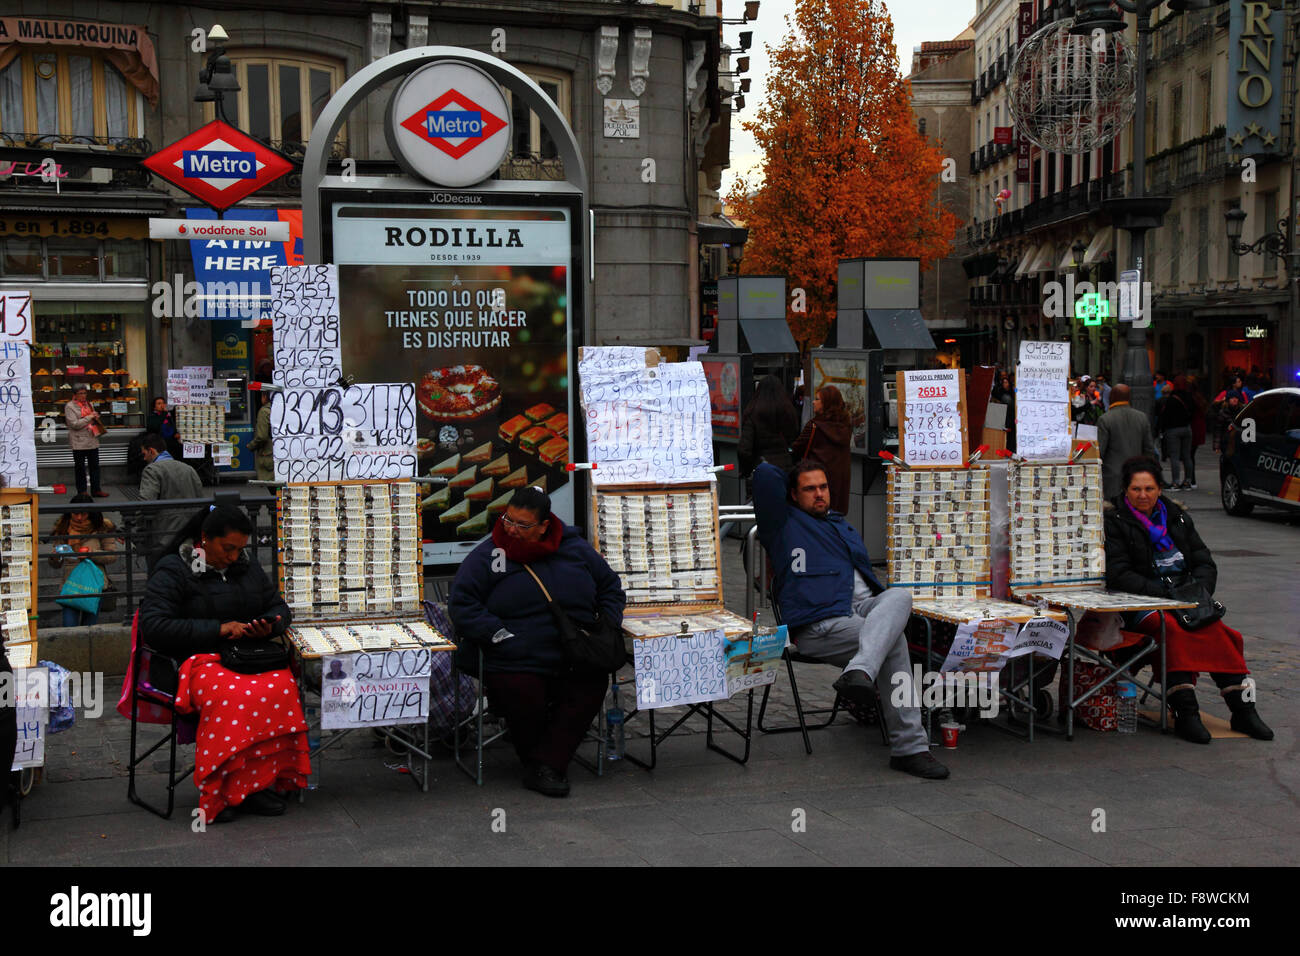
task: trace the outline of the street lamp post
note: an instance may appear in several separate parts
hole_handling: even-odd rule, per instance
[[[1158,228],[1172,201],[1172,197],[1148,197],[1145,192],[1146,140],[1146,76],[1151,14],[1162,5],[1160,0],[1114,0],[1114,6],[1136,15],[1137,41],[1135,106],[1132,127],[1133,183],[1127,197],[1107,201],[1102,205],[1111,213],[1114,224],[1130,234],[1130,267],[1142,271],[1145,251],[1145,234],[1149,229]],[[1130,322],[1126,331],[1126,345],[1121,380],[1132,389],[1131,406],[1151,415],[1154,409],[1153,377],[1146,347],[1146,329],[1150,324],[1151,316],[1142,314],[1140,322]],[[1088,36],[1099,30],[1110,32],[1124,29],[1124,20],[1107,0],[1076,0],[1076,23],[1071,32]],[[1170,0],[1168,6],[1175,14],[1214,6],[1213,0]],[[1141,281],[1150,281],[1144,273]]]
[[[224,44],[229,41],[229,36],[218,23],[208,32],[207,38],[215,45],[207,59],[205,67],[199,72],[199,83],[193,98],[196,103],[213,102],[217,118],[224,122],[229,122],[224,110],[224,97],[226,93],[238,93],[241,88],[234,73],[230,59],[226,54]]]

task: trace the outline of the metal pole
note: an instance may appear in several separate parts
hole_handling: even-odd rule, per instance
[[[1145,197],[1146,138],[1145,134],[1146,108],[1145,100],[1148,39],[1150,34],[1150,8],[1140,1],[1137,5],[1137,30],[1138,44],[1136,70],[1136,100],[1132,134],[1133,180],[1129,195],[1134,198]],[[1152,317],[1144,313],[1140,322],[1129,322],[1126,331],[1126,347],[1121,380],[1132,389],[1131,406],[1151,416],[1154,406],[1153,377],[1146,346],[1146,330]],[[1146,227],[1128,227],[1130,238],[1129,268],[1143,269]],[[1141,277],[1144,284],[1151,280],[1144,272]],[[1145,304],[1146,296],[1139,298]]]

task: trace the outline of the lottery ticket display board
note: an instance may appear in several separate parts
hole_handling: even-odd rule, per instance
[[[990,477],[987,468],[966,468],[888,469],[886,494],[888,578],[891,586],[907,587],[915,597],[972,598],[987,595],[991,592]]]
[[[1010,566],[1009,585],[1014,590],[1040,586],[1105,587],[1105,567],[1100,462],[1094,460],[1068,464],[1020,464],[1012,466],[1009,477]]]
[[[296,619],[288,635],[305,659],[332,653],[426,647],[451,650],[451,643],[422,619],[423,580],[417,489],[413,481],[343,482],[286,485],[277,490],[281,590]]]
[[[593,493],[593,544],[620,577],[627,597],[622,629],[631,640],[636,673],[638,706],[647,709],[728,698],[742,683],[728,679],[727,646],[753,634],[751,622],[723,608],[716,484],[711,481],[666,486],[604,486]],[[754,678],[755,683],[770,682],[775,673]]]
[[[0,489],[0,630],[10,663],[15,668],[35,665],[37,657],[37,623],[34,616],[37,591],[36,530],[38,523],[38,509],[37,496],[20,489]]]

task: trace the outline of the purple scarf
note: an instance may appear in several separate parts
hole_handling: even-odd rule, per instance
[[[1163,500],[1158,499],[1154,512],[1155,521],[1140,512],[1125,498],[1125,502],[1131,513],[1145,529],[1150,537],[1157,552],[1163,552],[1175,550],[1175,546],[1167,531],[1168,520],[1166,507]]]

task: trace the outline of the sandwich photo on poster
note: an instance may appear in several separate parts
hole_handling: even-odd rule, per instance
[[[570,213],[563,209],[476,209],[341,205],[334,209],[334,258],[339,265],[342,352],[347,357],[344,372],[356,381],[412,381],[416,389],[418,474],[440,480],[424,489],[421,506],[426,555],[438,563],[456,563],[482,539],[518,488],[537,485],[551,495],[555,512],[565,522],[573,522],[573,488],[565,467],[570,460],[569,348],[571,325]]]

